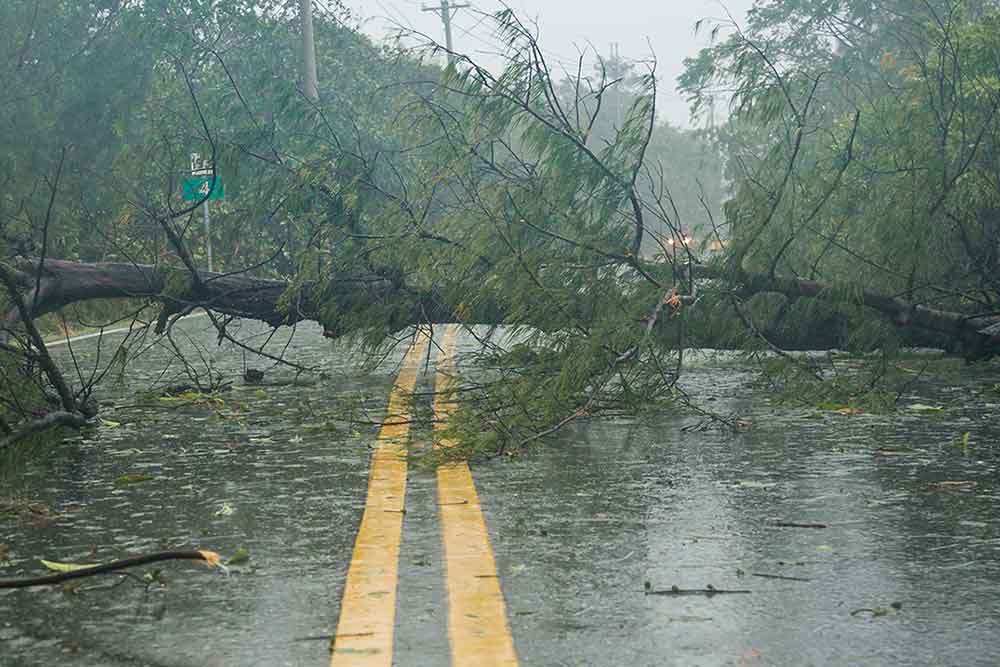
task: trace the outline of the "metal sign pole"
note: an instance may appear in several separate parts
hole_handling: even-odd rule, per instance
[[[210,229],[209,206],[207,198],[203,203],[204,223],[206,239],[207,264],[209,273],[213,272],[213,265],[212,242]]]
[[[223,199],[225,195],[224,185],[220,174],[216,171],[214,162],[202,161],[198,153],[190,153],[191,178],[184,181],[182,191],[182,195],[185,201],[195,201],[202,200],[205,237],[205,246],[207,261],[207,268],[208,272],[214,272],[209,207],[209,199]]]

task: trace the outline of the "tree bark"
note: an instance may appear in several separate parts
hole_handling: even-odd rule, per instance
[[[284,281],[260,279],[240,274],[201,273],[203,286],[199,291],[190,286],[189,275],[185,269],[126,263],[85,263],[48,259],[44,263],[36,296],[33,290],[26,294],[25,302],[35,304],[30,316],[36,318],[76,302],[98,299],[129,298],[154,298],[176,310],[203,305],[222,313],[261,320],[274,324],[293,323],[299,320],[316,318],[318,310],[308,299],[299,299],[295,312],[281,313],[277,304],[289,285]],[[15,267],[24,274],[34,275],[38,268],[37,260],[22,257],[15,262]],[[7,324],[12,324],[11,318],[20,319],[16,312],[7,316]],[[311,290],[303,289],[304,294]]]
[[[1000,315],[978,316],[921,305],[866,289],[859,290],[813,280],[763,274],[744,274],[739,280],[739,291],[746,295],[767,292],[775,292],[791,297],[823,298],[833,300],[852,300],[879,312],[901,327],[912,326],[944,334],[962,341],[968,357],[979,358],[1000,353]],[[705,277],[724,278],[723,274],[704,272]]]
[[[201,273],[203,284],[199,291],[189,286],[180,290],[175,283],[190,285],[185,269],[122,263],[83,263],[49,259],[44,262],[37,298],[33,292],[25,294],[25,303],[35,303],[32,318],[51,312],[71,303],[95,299],[120,298],[152,298],[163,302],[167,308],[177,311],[193,307],[205,307],[224,314],[259,320],[275,326],[306,320],[320,321],[321,308],[320,299],[331,299],[339,303],[392,303],[401,298],[411,301],[410,323],[422,322],[439,323],[457,321],[453,305],[442,303],[431,294],[415,294],[382,277],[350,278],[337,281],[320,298],[311,282],[299,286],[291,300],[287,295],[289,282],[257,278],[242,274]],[[977,317],[968,314],[916,304],[871,290],[859,290],[813,280],[762,274],[745,274],[735,279],[718,269],[703,266],[696,269],[696,276],[728,281],[742,294],[776,292],[795,297],[853,300],[879,312],[901,326],[913,326],[959,339],[976,356],[1000,353],[1000,315]],[[34,285],[33,277],[38,268],[37,260],[22,257],[14,263],[28,285]],[[502,312],[492,306],[479,310],[476,324],[498,324],[503,322]],[[15,324],[19,317],[15,311],[8,316],[8,325]],[[327,335],[336,336],[343,332],[327,330]]]
[[[194,286],[186,269],[178,267],[157,267],[149,265],[111,262],[87,263],[48,259],[44,263],[36,294],[34,276],[38,269],[38,261],[30,258],[19,258],[13,264],[21,275],[33,279],[21,281],[32,288],[25,295],[25,303],[34,304],[29,316],[36,318],[73,303],[95,299],[146,298],[161,301],[169,312],[178,312],[202,306],[223,314],[263,321],[273,326],[291,324],[304,320],[319,320],[320,307],[313,297],[315,284],[309,283],[301,285],[292,299],[286,297],[289,286],[287,281],[256,278],[242,273],[227,274],[199,272],[201,286]],[[379,300],[389,298],[393,290],[390,282],[378,277],[367,280],[355,279],[340,281],[335,289],[349,292],[352,298]],[[4,324],[10,329],[21,321],[20,313],[13,311],[6,316]]]

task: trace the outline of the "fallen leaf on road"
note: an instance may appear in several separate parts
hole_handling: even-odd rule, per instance
[[[250,553],[245,547],[239,547],[236,551],[226,562],[227,565],[238,565],[246,563],[250,560]]]
[[[50,570],[63,573],[89,569],[97,566],[99,564],[85,564],[58,562],[41,559],[40,562],[43,566]]]
[[[150,474],[136,473],[124,474],[115,479],[115,486],[126,486],[140,483],[152,480],[156,478]]]

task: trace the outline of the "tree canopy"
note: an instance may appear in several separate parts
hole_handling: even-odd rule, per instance
[[[759,0],[744,26],[716,25],[714,44],[689,60],[680,84],[699,114],[730,98],[729,120],[700,131],[680,131],[657,118],[657,64],[597,60],[596,67],[558,72],[548,63],[536,30],[508,9],[482,16],[492,24],[505,64],[493,70],[460,53],[441,66],[442,45],[378,47],[360,33],[342,8],[316,14],[320,94],[316,102],[299,91],[299,15],[284,2],[147,0],[86,3],[9,3],[0,10],[0,32],[11,47],[0,65],[0,78],[14,95],[0,107],[3,193],[0,203],[3,254],[0,275],[8,296],[6,371],[36,389],[34,403],[3,398],[5,447],[54,423],[80,425],[93,415],[92,382],[74,387],[52,363],[34,318],[89,299],[130,297],[159,308],[159,330],[170,328],[173,314],[208,309],[221,339],[232,339],[231,318],[250,317],[278,326],[312,318],[332,337],[348,337],[375,353],[410,327],[458,321],[481,339],[482,376],[460,388],[463,406],[453,424],[465,441],[494,451],[535,441],[579,417],[625,413],[667,401],[702,410],[678,385],[691,347],[765,348],[794,361],[783,348],[829,346],[889,352],[903,345],[933,344],[979,359],[1000,348],[998,107],[1000,103],[1000,11],[994,2],[942,0],[920,4]],[[213,204],[212,236],[219,272],[205,272],[199,204],[179,196],[191,153],[200,153],[231,196]]]

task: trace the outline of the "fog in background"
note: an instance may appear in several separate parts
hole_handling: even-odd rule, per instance
[[[592,47],[587,54],[587,62],[593,62],[593,49],[606,58],[610,55],[613,43],[617,43],[621,58],[642,61],[654,53],[658,62],[660,119],[680,127],[692,127],[688,105],[676,89],[676,78],[683,70],[683,59],[693,55],[709,41],[712,21],[730,23],[730,17],[742,25],[753,0],[648,0],[620,0],[616,2],[580,2],[576,0],[536,0],[532,2],[516,1],[509,3],[522,19],[536,22],[540,30],[540,42],[554,70],[565,68],[575,70],[580,51]],[[404,27],[423,33],[444,43],[442,23],[437,12],[421,11],[423,7],[438,6],[441,0],[344,0],[366,32],[376,39],[384,39]],[[480,1],[456,12],[452,23],[455,49],[493,67],[499,63],[496,43],[482,14],[495,11],[502,6],[497,3]],[[695,34],[695,23],[702,19],[709,19],[699,32]]]

